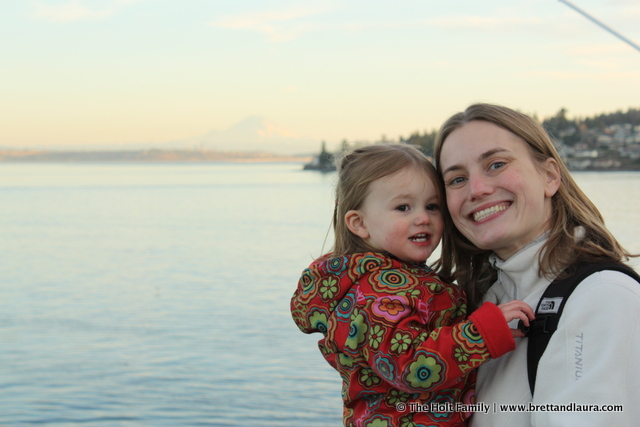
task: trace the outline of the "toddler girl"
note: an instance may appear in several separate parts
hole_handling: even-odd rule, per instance
[[[490,358],[496,358],[515,348],[514,336],[521,336],[518,331],[511,331],[506,322],[520,318],[527,326],[533,315],[531,308],[519,300],[498,306],[487,302],[467,318],[465,293],[459,288],[442,280],[424,263],[440,242],[443,231],[443,190],[438,174],[427,158],[416,149],[407,145],[377,145],[358,149],[345,156],[340,165],[336,204],[333,221],[335,240],[332,252],[315,261],[303,272],[291,303],[292,316],[299,328],[305,333],[320,332],[325,336],[318,345],[324,357],[340,374],[343,380],[344,426],[405,427],[422,425],[437,426],[464,426],[473,408],[476,368]]]

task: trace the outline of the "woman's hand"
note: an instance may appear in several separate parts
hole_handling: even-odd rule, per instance
[[[530,326],[529,321],[535,319],[535,316],[532,308],[527,304],[519,300],[514,300],[506,303],[498,305],[504,316],[507,323],[515,319],[520,319],[526,327]],[[519,329],[511,329],[514,338],[520,338],[525,336],[524,332]]]

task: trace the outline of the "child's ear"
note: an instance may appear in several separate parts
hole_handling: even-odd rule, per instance
[[[354,234],[364,239],[368,239],[369,235],[363,216],[361,212],[357,210],[349,210],[345,215],[345,222],[348,229]]]

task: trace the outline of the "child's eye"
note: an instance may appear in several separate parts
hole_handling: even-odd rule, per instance
[[[409,206],[405,204],[404,204],[396,207],[396,210],[403,212],[405,212],[409,210]]]
[[[426,206],[426,210],[429,211],[435,211],[440,209],[440,206],[437,204],[433,203]]]

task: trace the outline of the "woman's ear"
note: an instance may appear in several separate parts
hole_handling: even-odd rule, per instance
[[[552,158],[548,158],[545,162],[544,166],[545,172],[545,196],[550,198],[556,193],[559,188],[561,184],[561,176],[560,169],[556,160]]]
[[[345,215],[345,223],[348,229],[354,234],[358,236],[363,239],[368,239],[369,235],[364,218],[361,212],[357,210],[349,210]]]

